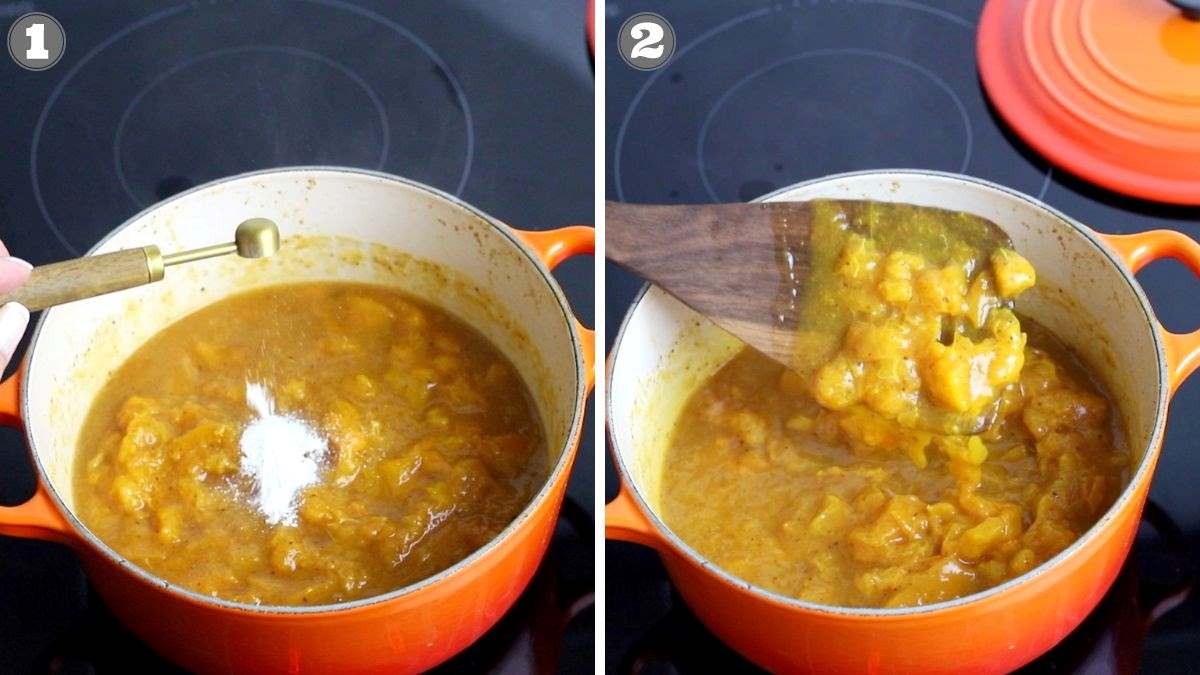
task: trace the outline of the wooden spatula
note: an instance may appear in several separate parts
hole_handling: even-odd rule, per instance
[[[810,273],[810,256],[815,202],[777,202],[693,205],[642,205],[608,202],[606,206],[606,257],[660,287],[758,350],[785,364],[791,362],[801,303]],[[861,233],[895,242],[909,241],[924,248],[938,245],[929,238],[957,238],[982,251],[1013,245],[1005,232],[986,219],[937,208],[856,200],[823,200],[818,203],[844,220],[846,229],[870,230]],[[952,223],[933,232],[924,223]]]
[[[807,202],[691,205],[641,205],[607,202],[605,217],[606,258],[659,286],[750,345],[781,362],[788,363],[794,353],[793,340],[797,325],[797,303],[787,302],[794,288],[801,291],[809,272],[809,233],[811,222],[811,205]]]
[[[820,209],[823,218],[840,218],[845,227],[901,247],[908,241],[922,250],[947,250],[956,241],[985,252],[1012,245],[1008,236],[997,225],[977,216],[935,208],[859,200],[822,200],[818,202],[771,202],[740,204],[678,205],[639,205],[610,202],[606,203],[606,257],[662,288],[759,351],[789,367],[793,367],[802,301],[810,274],[814,217]],[[956,419],[937,423],[939,429],[975,429],[986,421]]]

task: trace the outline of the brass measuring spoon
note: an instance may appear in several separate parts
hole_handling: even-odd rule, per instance
[[[243,258],[260,258],[272,256],[280,247],[278,226],[267,218],[252,218],[238,225],[233,242],[165,255],[154,245],[68,260],[34,267],[26,283],[9,293],[0,296],[0,305],[15,301],[33,311],[159,281],[164,278],[166,267],[234,253]]]

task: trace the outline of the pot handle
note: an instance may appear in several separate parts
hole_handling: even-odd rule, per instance
[[[1172,230],[1153,230],[1134,234],[1120,235],[1098,233],[1099,237],[1126,265],[1135,274],[1148,264],[1156,260],[1169,257],[1184,263],[1198,276],[1200,276],[1200,244],[1185,234]],[[1156,321],[1156,327],[1163,341],[1167,358],[1169,391],[1172,396],[1178,388],[1200,365],[1200,330],[1184,334],[1170,332]]]
[[[530,247],[544,265],[551,270],[567,259],[577,255],[590,254],[594,253],[595,229],[589,226],[578,225],[543,231],[521,230],[514,228],[514,232],[526,245]],[[595,379],[595,331],[586,328],[576,319],[575,324],[584,361],[586,389],[591,392]]]
[[[39,479],[33,496],[23,503],[12,507],[0,506],[0,535],[38,539],[68,544],[75,540],[75,534],[55,505],[44,483]],[[24,370],[24,365],[0,385],[0,425],[12,428],[23,428],[23,423],[20,414],[20,384]]]
[[[615,499],[605,506],[605,538],[639,544],[665,552],[666,544],[639,507],[628,486],[622,481],[619,492]]]

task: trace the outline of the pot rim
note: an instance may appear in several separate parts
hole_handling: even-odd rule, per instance
[[[620,442],[612,427],[615,417],[610,392],[605,408],[609,437],[622,491],[628,491],[642,513],[655,530],[654,535],[678,554],[729,585],[773,604],[842,618],[895,620],[949,611],[993,598],[1024,584],[1060,565],[1111,524],[1118,513],[1130,507],[1136,487],[1149,480],[1162,444],[1169,398],[1167,366],[1164,344],[1149,300],[1133,275],[1108,246],[1101,241],[1094,230],[1035,198],[1018,191],[978,177],[944,171],[913,169],[875,169],[839,173],[803,181],[775,190],[751,201],[756,202],[770,201],[775,196],[815,184],[865,176],[923,176],[956,181],[973,189],[993,190],[1022,200],[1032,208],[1047,213],[1065,223],[1084,236],[1118,271],[1137,299],[1145,320],[1151,328],[1158,369],[1159,396],[1156,405],[1151,436],[1136,470],[1118,497],[1099,519],[1069,546],[1028,572],[987,589],[951,600],[905,608],[864,608],[827,605],[801,600],[765,589],[729,573],[705,557],[676,535],[650,506],[637,484],[630,479]],[[629,323],[651,287],[647,282],[637,294],[622,320],[613,344],[606,374],[606,390],[612,392],[612,378]]]
[[[569,302],[549,269],[511,227],[455,196],[417,181],[380,171],[330,165],[302,165],[257,170],[220,178],[194,187],[151,205],[126,220],[99,240],[85,255],[89,255],[117,234],[154,211],[185,197],[232,182],[255,177],[292,173],[327,174],[377,179],[417,189],[466,211],[489,225],[516,246],[542,278],[554,296],[570,333],[575,364],[575,401],[571,425],[554,466],[538,491],[508,525],[485,544],[441,572],[389,592],[346,602],[306,606],[254,604],[229,600],[202,594],[166,580],[131,562],[93,533],[64,503],[48,478],[26,422],[22,433],[28,446],[38,483],[44,486],[50,498],[71,527],[78,542],[85,544],[139,579],[188,600],[220,608],[265,615],[302,616],[359,610],[414,594],[461,572],[489,554],[524,525],[550,494],[572,463],[582,428],[587,391],[585,365],[580,335]],[[46,320],[55,309],[51,308],[43,312],[32,332],[23,362],[26,378]],[[21,420],[29,420],[28,388],[22,383],[20,394]]]

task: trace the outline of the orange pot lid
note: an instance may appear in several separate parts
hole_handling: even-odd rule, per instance
[[[982,82],[995,108],[1025,141],[1057,165],[1092,182],[1121,193],[1164,202],[1200,205],[1200,0],[1148,0],[988,0],[979,26],[978,59]]]

